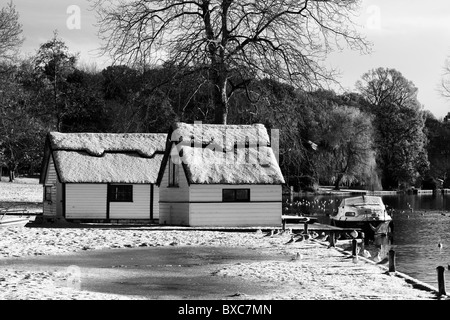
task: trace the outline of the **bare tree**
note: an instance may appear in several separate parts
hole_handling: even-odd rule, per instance
[[[215,123],[227,123],[228,101],[235,90],[244,89],[251,80],[260,77],[269,77],[277,80],[290,82],[304,89],[312,89],[334,78],[334,71],[329,71],[320,63],[332,49],[346,45],[351,48],[366,51],[369,47],[368,43],[360,36],[355,25],[352,21],[352,17],[359,7],[359,0],[245,0],[91,0],[97,10],[100,28],[99,35],[104,41],[103,52],[111,54],[116,62],[132,64],[145,64],[159,62],[172,63],[182,69],[186,67],[206,70],[214,89]]]
[[[450,98],[450,59],[447,59],[445,63],[444,70],[444,71],[441,84],[440,91],[443,97],[448,98]]]
[[[0,59],[10,59],[14,58],[16,52],[19,46],[20,47],[24,40],[22,36],[22,26],[19,22],[19,15],[15,8],[14,3],[13,5],[12,1],[5,7],[1,8],[0,13]]]
[[[362,76],[362,80],[357,82],[356,87],[372,105],[370,112],[374,114],[374,125],[376,132],[377,165],[382,172],[382,181],[384,189],[395,188],[404,183],[412,184],[419,175],[423,175],[429,168],[426,149],[427,138],[424,131],[425,119],[422,106],[417,98],[418,90],[413,83],[407,79],[397,70],[386,68],[378,68],[369,71]]]
[[[398,71],[396,69],[384,68],[378,67],[380,68],[372,69],[362,75],[362,80],[357,80],[356,87],[361,93],[372,105],[377,106],[390,104],[394,104],[400,106],[409,106],[417,104],[417,96],[418,90],[412,82],[408,80]]]

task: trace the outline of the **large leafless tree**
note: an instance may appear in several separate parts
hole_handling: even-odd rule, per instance
[[[15,54],[17,50],[23,42],[24,40],[22,36],[22,26],[19,22],[19,15],[15,8],[15,7],[11,0],[5,7],[0,9],[0,59],[7,59],[9,60],[15,57]]]
[[[450,58],[448,59],[447,59],[445,63],[443,76],[440,90],[443,97],[450,98]]]
[[[269,77],[276,80],[290,82],[304,89],[312,89],[328,80],[334,79],[334,73],[323,66],[322,61],[332,49],[348,46],[353,49],[366,51],[369,45],[360,35],[352,19],[359,8],[359,0],[92,0],[98,13],[100,29],[99,33],[104,42],[103,51],[112,55],[116,62],[131,64],[147,64],[156,60],[166,63],[170,62],[179,67],[200,68],[213,85],[214,91],[215,123],[227,123],[228,100],[236,90],[244,89],[251,80],[260,77]]]

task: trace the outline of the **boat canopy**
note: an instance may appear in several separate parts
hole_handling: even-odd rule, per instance
[[[374,205],[383,205],[383,203],[381,197],[373,196],[362,196],[358,197],[348,198],[344,199],[344,205],[355,206]]]

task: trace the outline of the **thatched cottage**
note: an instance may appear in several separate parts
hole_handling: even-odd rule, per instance
[[[282,189],[281,185],[284,181],[278,162],[271,147],[268,132],[262,124],[246,125],[219,125],[175,123],[169,132],[167,145],[158,180],[160,192],[160,202],[159,223],[171,225],[206,226],[267,226],[280,225],[282,210]]]
[[[40,182],[44,187],[44,205],[43,212],[44,218],[64,218],[70,220],[88,220],[135,219],[153,220],[159,218],[159,189],[155,186],[164,153],[167,135],[163,134],[134,133],[128,134],[96,133],[65,133],[51,132],[47,136]]]

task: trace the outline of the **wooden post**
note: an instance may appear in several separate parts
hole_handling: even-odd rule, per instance
[[[438,294],[439,296],[444,295],[446,295],[445,287],[444,274],[445,269],[443,266],[439,266],[435,269],[437,269],[438,281]]]
[[[330,232],[329,237],[329,244],[330,242],[329,246],[331,247],[335,247],[335,232],[331,231],[333,232]]]
[[[294,193],[293,186],[290,186],[290,202],[292,205],[294,197]]]
[[[361,244],[361,252],[364,251],[365,247],[365,234],[364,232],[360,232],[361,238],[362,239]]]
[[[395,272],[395,252],[392,248],[390,251],[389,249],[389,272]]]
[[[304,233],[307,234],[308,234],[308,223],[306,220],[304,223]]]
[[[352,255],[355,256],[357,255],[356,251],[357,245],[357,241],[358,240],[354,239],[352,241]]]
[[[286,221],[286,220],[282,218],[282,230],[285,231]]]

